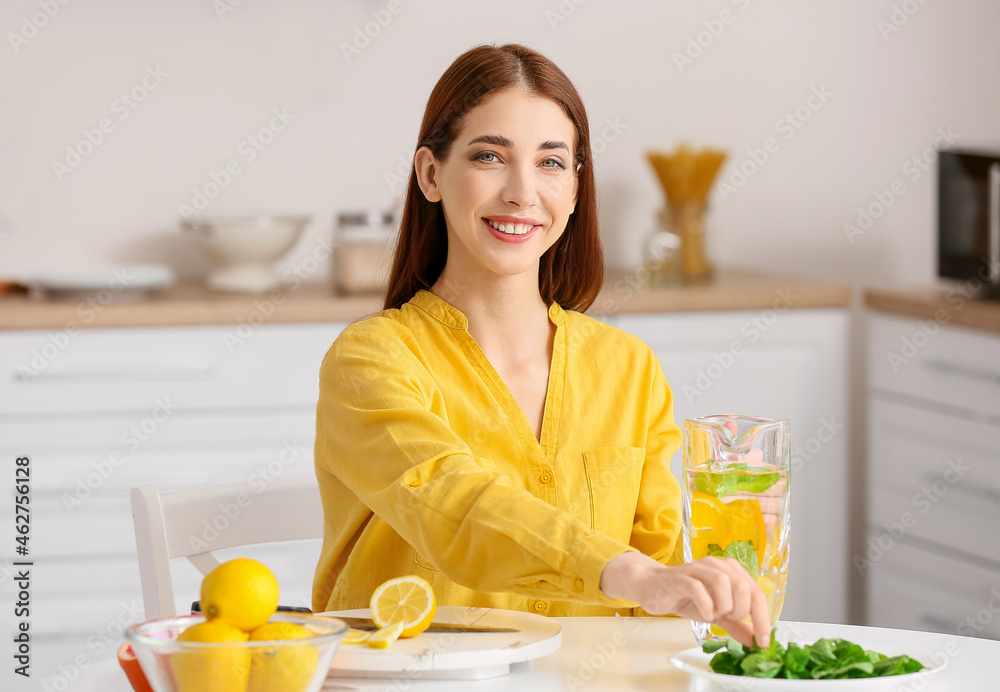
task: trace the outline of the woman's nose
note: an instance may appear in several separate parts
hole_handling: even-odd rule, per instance
[[[539,198],[538,181],[536,181],[533,168],[524,166],[511,166],[505,178],[502,193],[505,202],[515,204],[520,207],[526,207],[537,203]]]

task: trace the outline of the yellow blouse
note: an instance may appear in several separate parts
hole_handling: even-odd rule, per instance
[[[646,344],[633,335],[553,303],[548,314],[556,329],[540,442],[525,415],[468,330],[464,314],[431,292],[421,291],[407,303],[351,325],[332,344],[321,367],[314,463],[325,512],[324,541],[313,584],[313,611],[365,608],[375,587],[389,578],[414,573],[430,581],[440,604],[504,608],[557,616],[632,615],[634,603],[607,597],[599,588],[600,575],[608,560],[633,548],[669,565],[680,562],[680,485],[668,466],[682,439],[672,413],[672,396],[658,360]]]

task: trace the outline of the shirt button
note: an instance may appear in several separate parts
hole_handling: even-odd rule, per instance
[[[552,476],[548,471],[541,473],[539,477],[539,481],[544,484],[550,483],[552,480]]]
[[[583,578],[577,578],[574,584],[575,589],[578,593],[582,593],[584,591],[585,585]]]
[[[533,610],[539,613],[545,612],[547,606],[546,602],[540,600],[536,600],[533,604]]]
[[[418,487],[422,485],[422,484],[420,480],[414,480],[409,483],[410,488],[411,487]]]

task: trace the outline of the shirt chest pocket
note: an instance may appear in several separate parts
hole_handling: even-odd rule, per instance
[[[587,478],[591,509],[591,527],[624,543],[629,543],[637,505],[646,450],[639,447],[605,447],[584,452],[584,461]]]

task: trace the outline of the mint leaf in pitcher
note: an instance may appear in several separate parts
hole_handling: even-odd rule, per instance
[[[780,478],[780,473],[776,472],[765,473],[742,475],[738,478],[737,490],[750,493],[762,493],[777,483]]]
[[[735,541],[727,545],[725,549],[718,545],[713,543],[708,545],[708,556],[723,558],[731,558],[737,560],[752,577],[757,577],[759,564],[757,553],[750,541]]]
[[[695,474],[695,490],[721,498],[736,494],[740,487],[742,472],[746,472],[750,469],[747,464],[741,463],[734,464],[712,460],[708,464],[709,472],[701,471]]]

